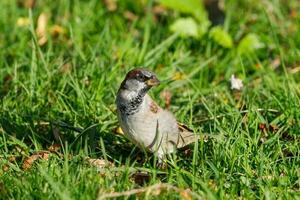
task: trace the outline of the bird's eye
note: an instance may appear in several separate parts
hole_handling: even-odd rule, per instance
[[[143,74],[137,74],[136,77],[138,80],[143,80],[145,78]]]

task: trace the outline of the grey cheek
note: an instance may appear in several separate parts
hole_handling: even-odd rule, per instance
[[[150,72],[146,72],[145,74],[144,72],[145,77],[149,79],[150,78],[153,76]]]
[[[127,80],[126,83],[127,88],[131,90],[138,90],[139,89],[139,85],[141,85],[137,82],[139,81],[133,80]]]

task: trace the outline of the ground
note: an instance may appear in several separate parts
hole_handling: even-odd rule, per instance
[[[83,1],[79,0],[67,1],[1,0],[0,5],[0,109],[0,199],[100,199],[117,196],[124,198],[175,199],[277,199],[291,199],[300,198],[300,31],[300,6],[297,0],[270,0],[226,1],[223,6],[226,18],[221,26],[232,38],[220,41],[218,33],[204,32],[200,37],[192,28],[188,35],[174,33],[174,26],[169,26],[180,17],[189,17],[189,25],[193,26],[191,14],[171,8],[161,7],[158,1]],[[151,91],[151,96],[162,106],[172,111],[180,122],[184,123],[201,136],[198,142],[168,159],[166,169],[157,168],[155,158],[140,151],[120,134],[116,114],[115,98],[117,90],[127,71],[138,66],[142,66],[153,70],[163,82]],[[233,74],[243,85],[239,90],[231,88],[230,79]]]

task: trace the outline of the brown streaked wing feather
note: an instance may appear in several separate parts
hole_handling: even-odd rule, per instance
[[[181,123],[177,122],[179,131],[179,135],[177,144],[177,148],[182,148],[190,144],[195,142],[199,138],[198,135],[195,135],[192,129],[189,128],[185,125]]]
[[[178,127],[180,131],[186,131],[193,132],[193,130],[184,124],[179,122],[177,122]]]

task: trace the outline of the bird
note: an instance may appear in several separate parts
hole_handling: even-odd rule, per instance
[[[144,68],[136,68],[129,71],[119,87],[116,97],[117,116],[121,128],[125,136],[134,144],[142,149],[152,153],[158,157],[158,163],[163,163],[167,155],[174,153],[178,149],[182,148],[196,141],[199,137],[192,130],[183,124],[178,122],[172,113],[162,108],[152,99],[148,93],[150,89],[160,84],[160,81],[154,72]]]

